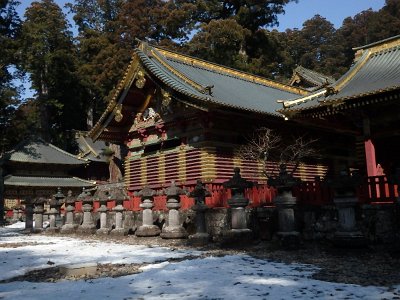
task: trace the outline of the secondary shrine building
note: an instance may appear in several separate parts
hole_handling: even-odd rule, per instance
[[[393,200],[398,194],[394,182],[400,183],[400,158],[399,153],[400,143],[400,35],[365,46],[356,48],[354,65],[337,81],[309,95],[283,102],[284,108],[279,111],[295,122],[311,124],[315,126],[329,128],[333,132],[349,131],[354,137],[354,142],[349,144],[348,148],[355,148],[356,158],[353,163],[347,166],[359,170],[361,174],[368,177],[369,195],[372,200]]]
[[[322,151],[333,157],[333,161],[348,160],[350,156],[337,154],[336,147],[343,147],[353,138],[345,134],[335,137],[336,144],[332,145],[333,134],[328,130],[284,120],[283,114],[277,112],[282,106],[277,100],[285,101],[309,95],[309,90],[284,84],[146,44],[141,42],[134,52],[131,62],[110,103],[98,122],[88,134],[94,140],[98,139],[126,146],[127,153],[124,165],[124,180],[129,191],[136,191],[147,185],[157,189],[168,186],[172,180],[183,186],[192,186],[198,178],[216,188],[232,176],[234,167],[240,167],[244,178],[264,184],[266,179],[262,175],[263,166],[255,161],[245,161],[236,154],[238,146],[247,142],[252,133],[262,126],[274,129],[283,136],[298,136],[306,134],[311,138],[317,136],[320,143],[325,145]],[[300,166],[295,174],[303,180],[311,181],[317,177],[324,177],[330,164],[334,167],[335,163],[320,159]],[[276,168],[271,162],[270,168]]]

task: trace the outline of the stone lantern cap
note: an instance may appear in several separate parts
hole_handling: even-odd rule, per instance
[[[148,186],[145,186],[143,189],[138,192],[135,192],[135,196],[141,197],[142,201],[143,200],[149,199],[152,200],[156,194],[156,191],[152,189]]]
[[[117,187],[112,189],[111,188],[110,195],[111,196],[109,196],[111,200],[119,201],[128,200],[129,198],[129,197],[124,189],[125,188]]]
[[[77,200],[80,201],[85,202],[83,203],[87,202],[86,203],[94,201],[93,200],[93,199],[90,192],[88,191],[84,188],[82,189],[82,193],[77,196]]]
[[[53,194],[53,198],[51,198],[49,202],[50,206],[61,206],[63,203],[64,198],[65,200],[65,196],[62,192],[60,187],[58,187],[57,192],[54,196]]]
[[[225,188],[229,188],[233,190],[238,192],[243,193],[246,188],[250,188],[253,187],[253,182],[251,182],[241,177],[240,170],[240,168],[234,168],[234,174],[231,179],[230,179],[222,184]]]
[[[106,202],[111,200],[111,195],[109,190],[98,190],[94,198],[99,201],[102,202]]]
[[[271,186],[275,187],[279,190],[284,189],[290,189],[295,186],[299,184],[300,184],[300,180],[294,177],[292,173],[287,172],[287,167],[284,163],[279,166],[279,172],[277,176],[271,176],[268,180],[268,185]]]
[[[171,184],[171,186],[163,190],[163,194],[167,196],[167,198],[176,198],[180,196],[178,195],[182,195],[185,194],[185,190],[177,186],[175,181],[172,181]]]
[[[68,204],[74,204],[76,202],[76,198],[72,196],[72,192],[70,189],[67,193],[67,195],[64,200],[65,203]]]
[[[334,191],[336,196],[344,197],[349,196],[355,196],[357,188],[362,184],[362,178],[359,174],[358,172],[354,172],[351,174],[345,171],[343,171],[336,177],[333,180],[329,180],[328,184],[332,187]]]
[[[33,204],[38,205],[42,205],[47,202],[47,199],[43,197],[38,197],[33,200]]]
[[[211,196],[211,194],[204,185],[200,179],[198,179],[195,187],[193,191],[189,193],[189,196],[193,198],[194,198],[195,202],[196,205],[201,204],[205,204],[205,199],[207,196]]]

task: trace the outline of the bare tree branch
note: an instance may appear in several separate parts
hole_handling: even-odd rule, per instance
[[[292,164],[294,167],[291,171],[291,176],[297,170],[301,162],[308,158],[315,157],[318,152],[312,146],[318,140],[314,139],[307,139],[303,136],[288,140],[283,138],[271,129],[264,127],[256,130],[246,145],[241,146],[238,150],[239,158],[257,161],[263,164],[263,174],[268,178],[276,175],[279,171],[279,166]],[[273,166],[273,170],[268,170],[268,162],[275,164],[269,164]]]

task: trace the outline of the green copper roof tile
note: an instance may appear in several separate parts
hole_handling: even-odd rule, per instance
[[[162,59],[162,62],[150,55],[146,55],[143,51],[137,49],[136,52],[144,65],[154,76],[173,89],[187,96],[206,102],[229,107],[276,115],[276,110],[282,107],[275,100],[285,100],[293,98],[299,95],[273,87],[257,83],[220,72],[194,66],[165,57],[160,54],[157,56]],[[212,85],[211,94],[203,93],[197,89],[188,82],[184,82],[184,77],[204,87]],[[182,75],[182,78],[179,77],[168,69],[167,66]]]
[[[4,178],[4,184],[7,189],[7,186],[12,187],[20,186],[23,187],[56,187],[54,188],[61,187],[92,187],[96,184],[93,182],[74,177],[39,177],[19,176],[9,175]]]
[[[9,152],[4,155],[3,160],[7,162],[8,161],[22,163],[52,164],[67,165],[81,165],[89,163],[87,160],[78,158],[78,157],[63,150],[51,144],[46,142],[39,138],[27,140],[17,145],[15,149]]]

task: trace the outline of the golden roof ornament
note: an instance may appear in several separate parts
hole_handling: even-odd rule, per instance
[[[135,84],[137,88],[142,89],[145,85],[146,81],[144,72],[143,71],[139,71],[137,74],[137,79]]]

